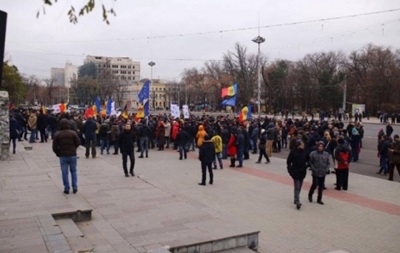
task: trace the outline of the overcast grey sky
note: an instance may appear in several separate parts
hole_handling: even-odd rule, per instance
[[[36,12],[43,7],[42,0],[1,0],[0,9],[8,13],[8,23],[6,39],[6,57],[25,74],[46,78],[50,77],[50,67],[63,67],[66,61],[81,66],[86,55],[112,56],[127,56],[141,62],[141,78],[150,77],[150,67],[146,64],[152,60],[157,63],[153,70],[153,77],[170,80],[180,80],[184,68],[202,67],[207,59],[221,60],[223,54],[232,49],[237,41],[247,47],[249,53],[257,53],[257,45],[250,40],[258,35],[258,29],[239,29],[261,26],[260,35],[266,38],[266,42],[261,45],[262,52],[271,60],[280,59],[297,60],[309,53],[334,50],[341,50],[346,53],[360,49],[369,43],[400,49],[400,10],[377,14],[284,26],[264,27],[271,25],[325,19],[335,17],[389,10],[400,9],[400,0],[241,0],[116,0],[102,0],[106,6],[114,6],[117,16],[110,16],[110,26],[102,22],[99,1],[95,12],[80,18],[77,25],[69,23],[67,12],[71,4],[77,7],[87,0],[59,0],[53,7],[46,6],[46,14],[36,18]],[[239,31],[225,32],[217,32],[231,29]],[[151,37],[167,35],[161,38],[150,38]],[[208,33],[203,36],[197,33]]]

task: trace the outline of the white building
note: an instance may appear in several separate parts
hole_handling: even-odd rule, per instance
[[[63,86],[70,89],[72,81],[77,79],[78,75],[78,67],[68,62],[67,61],[64,68],[51,68],[50,73],[51,79],[54,80],[54,85],[57,86]]]
[[[87,63],[91,62],[95,63],[98,71],[98,73],[102,73],[104,69],[108,69],[112,71],[111,72],[117,79],[122,80],[129,84],[133,84],[135,82],[140,80],[140,62],[134,61],[128,57],[115,57],[93,56],[87,56],[84,62]]]
[[[50,76],[53,81],[53,85],[58,86],[64,86],[65,84],[65,75],[64,68],[51,68],[50,72]]]
[[[72,82],[78,78],[78,68],[77,66],[72,64],[72,63],[67,62],[64,69],[64,82],[66,87],[69,88],[71,87]]]

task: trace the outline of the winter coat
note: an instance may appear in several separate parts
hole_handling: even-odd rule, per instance
[[[198,128],[198,131],[196,135],[197,142],[196,142],[198,147],[202,147],[201,146],[204,141],[204,138],[207,134],[207,132],[205,131],[203,126],[201,124]]]
[[[178,145],[183,146],[187,145],[188,142],[189,144],[190,138],[191,140],[190,136],[186,130],[182,129],[183,130],[179,131],[176,137],[176,138]]]
[[[222,151],[222,140],[221,136],[217,135],[214,136],[210,139],[213,141],[215,148],[215,152],[217,153],[221,153]]]
[[[179,123],[175,121],[174,122],[173,124],[171,136],[172,140],[175,140],[177,137],[178,131],[179,133]]]
[[[129,153],[134,151],[134,144],[136,140],[135,135],[132,130],[130,131],[124,130],[121,132],[119,142],[120,152],[123,153]]]
[[[306,151],[303,149],[294,148],[296,149],[291,150],[287,159],[287,169],[290,176],[294,179],[304,179],[306,175],[307,167]]]
[[[27,122],[28,128],[29,130],[33,130],[37,129],[37,117],[35,113],[32,113],[29,117]]]
[[[11,118],[9,123],[10,129],[9,128],[10,134],[10,138],[11,140],[16,139],[19,137],[19,133],[18,128],[19,130],[19,125],[18,121],[15,118]]]
[[[400,164],[400,141],[396,141],[396,140],[390,145],[390,149],[393,149],[393,152],[390,152],[390,163],[393,164]]]
[[[211,140],[209,141],[204,141],[201,146],[200,148],[199,155],[199,160],[203,163],[209,164],[213,162],[215,158],[215,151],[214,144]]]
[[[37,128],[40,130],[45,130],[48,125],[48,119],[47,115],[43,114],[39,114],[37,118]]]
[[[83,125],[83,132],[85,135],[85,139],[92,140],[90,139],[95,139],[96,136],[97,124],[95,120],[91,118],[89,118]]]
[[[70,129],[70,125],[67,119],[62,119],[59,123],[59,129],[60,129],[54,136],[53,142],[52,145],[53,152],[59,157],[67,157],[76,156],[77,154],[77,149],[80,145],[80,141],[78,136],[76,132]]]
[[[233,134],[231,134],[227,147],[227,155],[230,156],[235,156],[237,153],[236,140],[236,136]]]
[[[171,125],[167,120],[167,123],[166,121],[164,125],[165,127],[165,137],[170,137],[171,133]]]
[[[330,162],[329,159],[329,154],[324,151],[320,152],[318,151],[314,151],[310,153],[309,164],[312,171],[312,175],[318,177],[325,177],[327,172],[329,169]]]
[[[335,150],[335,159],[337,162],[337,169],[349,169],[349,164],[352,158],[351,154],[351,150],[349,149],[348,145],[344,144],[339,144]]]
[[[117,141],[119,138],[120,130],[118,125],[117,124],[113,124],[111,127],[111,141]]]

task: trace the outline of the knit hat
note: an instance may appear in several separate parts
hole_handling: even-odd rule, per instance
[[[317,147],[319,147],[321,144],[324,148],[325,145],[324,142],[320,141],[317,143]]]

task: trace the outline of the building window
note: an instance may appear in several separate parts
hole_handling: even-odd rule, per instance
[[[128,77],[128,80],[131,80],[131,77]]]
[[[114,74],[118,74],[118,70],[113,70],[112,73]]]
[[[135,80],[135,77],[132,77],[132,80]]]
[[[135,71],[132,71],[133,76],[135,73]]]
[[[132,66],[132,69],[135,69],[135,66]]]
[[[118,68],[118,65],[112,65],[112,68]]]
[[[131,69],[131,65],[130,66],[129,64],[128,69]]]

